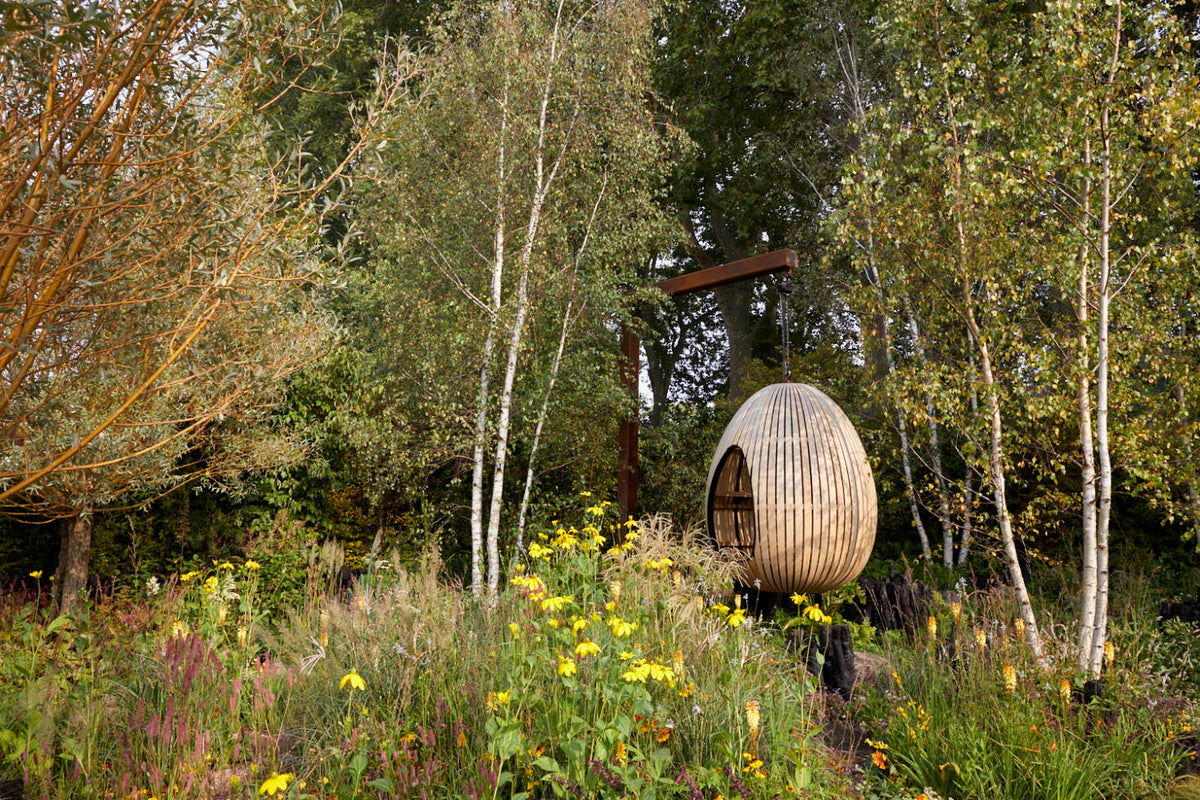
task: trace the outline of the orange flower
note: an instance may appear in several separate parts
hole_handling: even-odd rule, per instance
[[[887,755],[879,751],[875,751],[872,756],[872,760],[876,767],[882,770],[887,770]]]

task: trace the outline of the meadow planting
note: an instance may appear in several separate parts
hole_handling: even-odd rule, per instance
[[[479,597],[444,575],[433,555],[408,569],[379,558],[351,590],[337,586],[318,547],[307,558],[222,560],[175,576],[143,578],[91,603],[81,615],[51,617],[40,594],[8,594],[0,640],[0,715],[5,777],[24,786],[24,797],[173,798],[727,798],[819,797],[912,798],[1187,797],[1193,707],[1198,639],[1185,625],[1159,637],[1130,617],[1119,624],[1107,669],[1108,695],[1086,698],[1065,657],[1034,662],[1021,643],[1012,600],[1002,587],[932,595],[929,618],[914,636],[855,625],[861,679],[851,699],[825,693],[796,650],[809,631],[842,618],[836,600],[794,597],[791,610],[763,620],[734,591],[729,568],[704,546],[658,521],[618,523],[609,505],[584,498],[576,520],[551,523],[535,536],[495,597]]]

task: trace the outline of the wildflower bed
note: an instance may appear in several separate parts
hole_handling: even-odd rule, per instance
[[[728,573],[709,552],[661,526],[617,525],[607,503],[587,507],[579,527],[555,524],[535,540],[498,597],[481,599],[438,579],[437,563],[378,577],[372,589],[342,604],[317,593],[282,618],[265,619],[259,607],[256,564],[217,564],[140,596],[93,607],[85,619],[46,621],[33,603],[11,609],[15,623],[0,637],[0,707],[5,713],[0,731],[9,776],[25,780],[28,796],[79,797],[639,797],[733,798],[835,792],[846,787],[818,754],[809,712],[814,683],[784,652],[776,631],[752,619],[731,591]]]

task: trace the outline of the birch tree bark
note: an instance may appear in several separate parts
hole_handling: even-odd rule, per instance
[[[599,5],[573,0],[451,4],[432,26],[424,108],[397,123],[390,148],[379,152],[372,167],[393,191],[372,201],[374,273],[364,280],[364,293],[388,316],[391,347],[377,370],[399,376],[397,388],[423,405],[448,392],[455,400],[437,405],[442,415],[426,434],[444,447],[447,470],[455,472],[469,464],[469,507],[460,514],[470,533],[470,582],[476,597],[494,599],[503,577],[506,536],[523,539],[538,460],[549,446],[568,449],[554,399],[560,390],[579,391],[561,376],[571,363],[602,363],[610,354],[603,315],[582,316],[580,308],[615,308],[621,301],[617,290],[662,243],[667,228],[652,198],[665,181],[666,153],[647,102],[649,37],[653,8],[632,0]],[[621,401],[613,381],[595,384],[597,407],[608,410]],[[524,476],[527,494],[513,481],[511,460],[519,445],[530,460]],[[616,416],[602,412],[589,426],[601,427]],[[457,400],[464,380],[471,386],[470,399]]]
[[[1077,405],[1081,463],[1081,492],[1083,545],[1077,667],[1080,672],[1086,671],[1089,665],[1094,631],[1097,593],[1096,492],[1095,452],[1092,436],[1093,422],[1090,385],[1091,361],[1088,343],[1089,308],[1089,249],[1086,240],[1081,245],[1078,253],[1079,265],[1075,311],[1078,331],[1076,360],[1077,378]],[[1090,207],[1090,179],[1085,177],[1082,188],[1083,212],[1081,224],[1089,225]],[[1089,161],[1085,143],[1085,163]]]
[[[950,511],[949,489],[943,468],[936,406],[930,382],[926,381],[923,388],[927,420],[930,432],[930,462],[934,477],[938,502],[938,515],[942,530],[942,563],[947,570],[954,569],[954,527]],[[921,332],[906,290],[902,297],[902,305],[912,339],[918,368],[922,374],[928,374],[928,365],[921,337]]]
[[[483,543],[483,492],[484,458],[487,439],[490,372],[501,310],[505,250],[506,244],[505,195],[507,190],[505,149],[508,120],[508,90],[507,83],[500,97],[500,121],[497,154],[497,166],[495,228],[491,277],[491,297],[490,312],[481,360],[475,427],[475,442],[472,455],[471,534],[471,584],[473,593],[479,597],[485,576],[482,559]]]
[[[1094,676],[1100,675],[1107,638],[1108,575],[1108,546],[1112,501],[1112,469],[1109,435],[1109,320],[1112,291],[1111,235],[1112,231],[1112,142],[1110,124],[1110,105],[1113,101],[1112,90],[1120,58],[1122,6],[1121,0],[1116,0],[1116,13],[1113,38],[1111,67],[1108,72],[1100,116],[1100,203],[1099,256],[1100,280],[1098,288],[1096,437],[1099,487],[1096,517],[1096,605],[1089,672]]]
[[[514,319],[510,331],[504,381],[500,397],[487,533],[488,569],[488,595],[493,599],[498,589],[499,577],[499,535],[501,510],[514,384],[522,340],[529,309],[529,286],[534,249],[537,242],[544,203],[554,183],[569,143],[578,109],[574,111],[575,117],[568,125],[557,156],[552,162],[547,173],[546,157],[547,139],[547,119],[551,95],[557,76],[560,31],[564,0],[559,0],[550,39],[550,51],[545,67],[545,73],[534,154],[534,192],[527,221],[524,245],[519,258],[520,279],[518,285]]]
[[[535,476],[535,468],[537,452],[562,358],[572,317],[572,303],[569,302],[564,312],[558,346],[551,365],[549,381],[541,403],[531,445],[526,471],[526,478],[519,508],[516,538],[516,549],[519,554],[524,552],[524,535],[531,492]]]
[[[934,0],[934,23],[937,50],[941,60],[942,94],[946,116],[950,146],[948,169],[952,193],[950,205],[954,229],[958,269],[961,275],[961,294],[962,310],[979,362],[988,409],[990,440],[989,464],[995,508],[1004,556],[1025,628],[1026,641],[1035,658],[1041,658],[1043,646],[1035,615],[1018,556],[1007,502],[1003,455],[1003,431],[999,392],[992,366],[990,350],[976,318],[970,271],[971,255],[965,231],[966,204],[964,186],[964,148],[956,113],[957,100],[951,95],[947,73],[948,67],[940,25],[941,1]]]

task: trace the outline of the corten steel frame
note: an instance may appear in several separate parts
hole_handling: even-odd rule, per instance
[[[782,249],[682,275],[659,282],[656,287],[667,295],[676,295],[713,288],[778,272],[790,273],[797,264],[797,254],[792,249]],[[619,434],[620,455],[617,500],[623,518],[636,517],[638,510],[637,496],[638,486],[638,440],[639,422],[635,404],[634,417],[622,421]],[[640,338],[628,325],[622,324],[620,334],[622,381],[627,391],[636,398],[638,394],[640,370]]]

